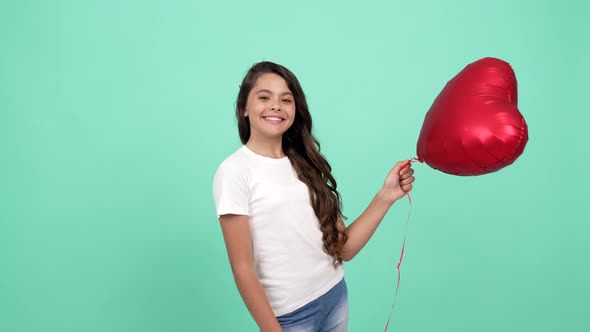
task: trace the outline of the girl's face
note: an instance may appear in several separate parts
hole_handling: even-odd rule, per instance
[[[269,73],[259,76],[254,86],[249,93],[244,113],[244,116],[249,118],[250,128],[250,138],[280,138],[290,128],[294,121],[296,110],[295,100],[292,93],[288,87],[286,81],[278,75]]]

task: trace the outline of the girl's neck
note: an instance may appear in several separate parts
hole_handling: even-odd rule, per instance
[[[282,148],[282,139],[274,140],[271,141],[267,140],[264,141],[256,140],[251,137],[245,145],[252,151],[257,154],[263,156],[276,159],[284,158],[286,156]]]

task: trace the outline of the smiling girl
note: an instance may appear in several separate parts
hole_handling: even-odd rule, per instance
[[[319,150],[319,144],[312,134],[312,120],[302,88],[293,73],[283,66],[270,62],[261,62],[251,67],[244,78],[237,97],[236,114],[240,138],[244,145],[221,163],[214,177],[213,194],[235,282],[246,306],[262,331],[348,331],[348,298],[342,262],[351,260],[366,244],[391,206],[412,189],[413,170],[408,162],[399,162],[391,169],[382,186],[364,212],[347,227],[342,221],[341,200],[330,165]]]

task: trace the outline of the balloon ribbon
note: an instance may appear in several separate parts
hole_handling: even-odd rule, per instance
[[[410,219],[412,208],[412,202],[410,193],[408,191],[407,195],[410,207],[406,221],[405,226],[403,242],[401,251],[399,261],[396,268],[398,276],[397,281],[394,298],[393,304],[391,308],[389,316],[385,327],[384,332],[387,332],[390,321],[397,299],[399,289],[401,274],[400,266],[401,266],[404,254],[407,234],[409,221]],[[413,162],[424,162],[419,158],[414,158],[407,160],[405,164],[402,168],[409,164]]]

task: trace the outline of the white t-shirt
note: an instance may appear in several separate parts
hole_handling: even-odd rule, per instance
[[[344,277],[344,267],[340,265],[334,269],[332,257],[323,250],[322,232],[319,227],[319,222],[310,203],[308,187],[298,179],[288,157],[274,159],[256,154],[244,145],[222,163],[216,172],[213,183],[213,191],[218,217],[225,214],[248,215],[253,246],[253,251],[256,273],[276,316],[283,315],[299,308],[323,295],[339,282]]]

